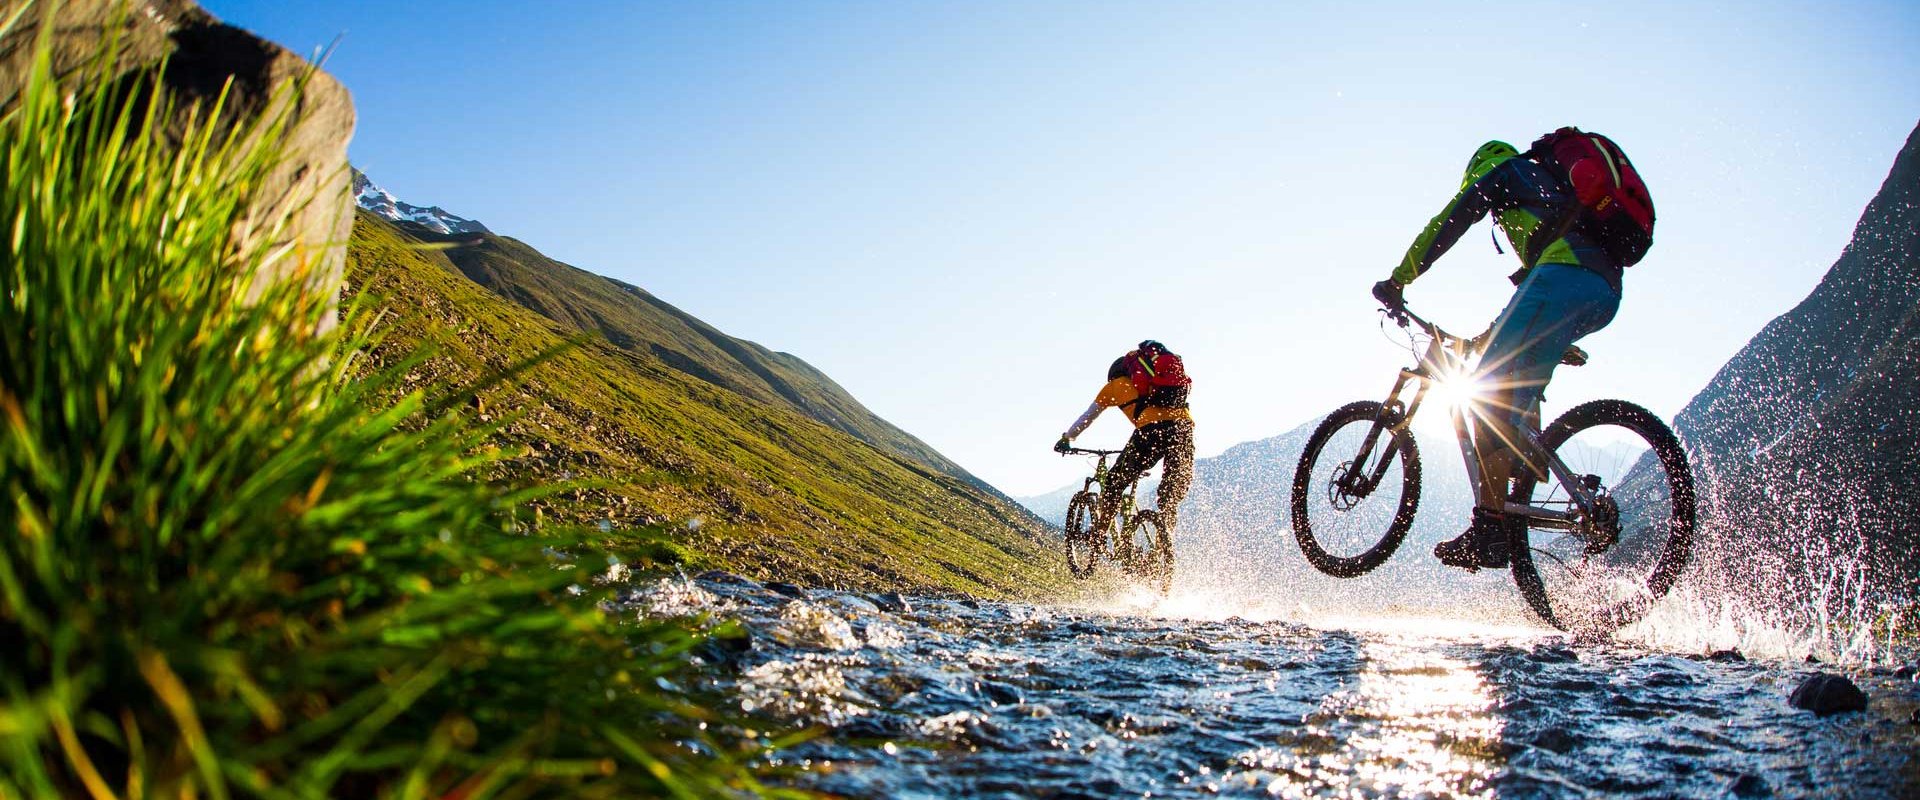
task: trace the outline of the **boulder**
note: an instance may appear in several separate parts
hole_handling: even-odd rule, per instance
[[[911,606],[905,596],[897,592],[888,592],[873,596],[873,602],[878,608],[887,611],[897,613],[911,613]]]
[[[236,236],[274,246],[294,241],[305,245],[310,259],[304,279],[311,289],[334,297],[339,291],[353,216],[347,150],[356,119],[347,89],[295,53],[221,21],[189,0],[64,0],[30,6],[13,29],[0,36],[0,109],[16,103],[31,68],[36,40],[51,11],[50,66],[59,80],[70,83],[86,79],[119,80],[136,71],[166,63],[159,77],[165,92],[176,101],[182,112],[164,122],[164,132],[177,140],[186,130],[185,107],[194,103],[211,104],[231,82],[221,121],[226,130],[247,130],[254,122],[286,113],[287,123],[280,144],[281,160],[236,228]],[[106,62],[106,76],[90,71],[108,36],[117,36],[117,49]],[[291,258],[270,279],[294,279],[303,266]],[[277,233],[261,222],[288,215],[290,224]],[[19,2],[0,2],[0,15],[11,14]],[[297,95],[282,90],[304,78],[304,88]],[[334,315],[328,315],[322,329],[332,327]]]
[[[1838,713],[1864,710],[1867,706],[1867,697],[1848,677],[1830,673],[1817,673],[1807,678],[1790,695],[1789,702],[1793,707],[1809,710],[1822,717]]]

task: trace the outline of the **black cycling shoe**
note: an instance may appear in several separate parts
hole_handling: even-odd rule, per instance
[[[1473,522],[1469,529],[1457,537],[1437,544],[1434,549],[1435,556],[1445,565],[1475,571],[1483,568],[1494,569],[1507,567],[1509,563],[1507,527],[1505,517],[1477,507],[1473,510]]]

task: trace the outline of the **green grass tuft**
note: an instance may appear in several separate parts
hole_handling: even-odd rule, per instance
[[[0,125],[0,570],[0,797],[81,796],[708,796],[759,790],[742,762],[752,750],[708,739],[696,726],[711,714],[679,690],[696,635],[674,624],[621,622],[603,612],[593,556],[556,560],[553,552],[593,552],[559,533],[515,533],[515,500],[474,477],[503,456],[487,449],[488,432],[400,383],[410,361],[361,377],[355,356],[371,345],[366,313],[324,334],[331,292],[313,292],[313,251],[245,245],[233,232],[277,157],[278,119],[238,132],[196,122],[180,138],[160,132],[177,113],[219,120],[219,108],[175,109],[151,79],[79,81],[77,92],[49,78],[42,44],[40,67]]]

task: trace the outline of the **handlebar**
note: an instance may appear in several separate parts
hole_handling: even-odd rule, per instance
[[[1446,331],[1435,324],[1421,317],[1403,303],[1396,308],[1390,307],[1382,309],[1404,328],[1411,322],[1438,339],[1470,344],[1475,340],[1465,337],[1461,337]],[[1561,355],[1559,363],[1576,367],[1585,365],[1589,360],[1589,354],[1579,346],[1569,345],[1566,351]]]
[[[1106,450],[1075,448],[1070,447],[1064,450],[1058,451],[1063,455],[1116,455],[1122,452],[1121,450]]]
[[[1446,331],[1435,324],[1421,317],[1404,303],[1396,308],[1387,308],[1383,310],[1402,327],[1407,327],[1410,322],[1430,334],[1437,338],[1459,342],[1466,342],[1471,341],[1471,337],[1462,337]]]

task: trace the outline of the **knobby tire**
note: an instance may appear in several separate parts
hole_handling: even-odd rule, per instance
[[[1141,511],[1128,522],[1125,538],[1131,543],[1128,569],[1136,577],[1143,580],[1163,598],[1169,593],[1173,568],[1173,552],[1170,534],[1163,527],[1158,513],[1154,511]]]
[[[1418,507],[1421,477],[1419,454],[1412,435],[1404,428],[1388,436],[1391,423],[1382,404],[1376,401],[1358,401],[1339,408],[1320,423],[1309,439],[1299,461],[1292,488],[1291,513],[1294,533],[1303,554],[1314,567],[1331,577],[1350,578],[1364,575],[1384,563],[1404,541]],[[1314,468],[1328,442],[1343,428],[1350,425],[1373,426],[1377,420],[1383,422],[1382,435],[1377,438],[1367,459],[1370,463],[1375,453],[1391,441],[1397,444],[1402,470],[1402,494],[1395,514],[1380,540],[1366,551],[1354,556],[1338,556],[1327,551],[1315,537],[1309,513],[1309,503],[1316,493],[1328,487],[1312,485]],[[1344,459],[1357,454],[1331,453],[1328,458]]]
[[[1064,549],[1070,572],[1075,578],[1085,578],[1093,572],[1095,566],[1097,538],[1091,529],[1091,525],[1098,496],[1089,491],[1083,490],[1075,495],[1069,502],[1064,525]]]
[[[1683,571],[1689,559],[1696,524],[1695,491],[1685,452],[1669,427],[1655,415],[1638,405],[1618,400],[1598,400],[1579,405],[1563,414],[1542,435],[1543,444],[1556,453],[1578,433],[1597,426],[1613,425],[1635,433],[1655,455],[1666,475],[1670,514],[1658,561],[1640,582],[1641,594],[1594,608],[1555,608],[1536,556],[1543,552],[1530,547],[1532,537],[1546,535],[1547,530],[1517,529],[1510,544],[1513,577],[1527,603],[1540,618],[1557,628],[1584,633],[1606,633],[1642,619],[1655,601],[1667,593]],[[1532,481],[1516,481],[1509,498],[1514,503],[1532,504],[1537,484]]]

